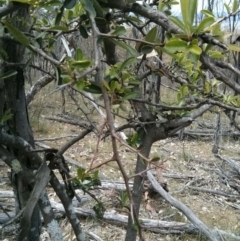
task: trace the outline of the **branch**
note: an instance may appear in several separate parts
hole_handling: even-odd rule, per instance
[[[85,241],[85,239],[84,234],[82,230],[81,225],[77,217],[70,198],[67,195],[63,187],[58,180],[54,173],[52,172],[50,183],[57,195],[61,201],[64,207],[66,214],[76,236],[76,240],[79,241]]]
[[[63,145],[59,151],[58,150],[57,155],[63,155],[64,152],[74,144],[85,137],[85,136],[91,132],[93,128],[91,128],[91,127],[83,131],[76,137],[75,137]]]
[[[226,84],[226,85],[230,87],[238,93],[240,93],[240,85],[236,83],[236,82],[231,79],[220,70],[213,62],[207,54],[203,53],[202,53],[200,57],[201,60],[204,65],[205,66],[210,70],[215,77],[217,79],[221,81]]]
[[[239,12],[240,14],[240,9],[238,9],[238,10],[232,13],[231,13],[228,15],[217,20],[217,21],[210,25],[210,28],[216,25],[217,24],[221,23],[222,21],[226,20],[231,17],[236,16]]]
[[[20,225],[22,229],[18,237],[18,240],[21,241],[26,239],[28,235],[30,227],[31,227],[31,219],[33,211],[37,203],[39,198],[46,186],[49,181],[50,177],[50,170],[47,165],[45,161],[44,161],[40,167],[37,174],[35,186],[34,187],[30,197],[25,207],[25,208],[22,219],[21,220],[21,225]],[[63,238],[59,239],[57,240],[63,240]],[[61,234],[61,233],[59,235],[63,236]]]
[[[181,234],[185,233],[192,234],[199,234],[197,227],[192,224],[180,222],[174,222],[176,221],[171,222],[149,219],[141,218],[140,221],[143,229],[157,233],[166,234]],[[119,226],[120,225],[127,226],[128,219],[129,218],[125,215],[120,214],[115,211],[111,211],[113,212],[105,212],[103,216],[103,220],[108,223],[112,223]],[[96,215],[94,211],[90,209],[82,208],[75,208],[75,210],[76,214],[80,217],[96,217]],[[217,233],[217,232],[224,236],[229,238],[233,240],[240,240],[240,237],[232,233],[228,233],[224,231],[220,230],[212,230],[212,232]],[[51,201],[51,204],[58,212],[65,213],[63,206],[57,202]]]
[[[220,235],[215,231],[213,231],[206,226],[202,221],[198,219],[192,211],[185,205],[176,199],[166,192],[156,180],[153,175],[150,171],[147,171],[147,175],[149,180],[156,191],[167,201],[173,206],[182,212],[194,225],[194,226],[198,228],[200,232],[204,234],[209,240],[214,241],[220,241],[222,240],[221,235]]]
[[[32,100],[33,102],[33,100],[35,96],[39,91],[42,88],[48,84],[53,80],[53,78],[46,75],[42,77],[38,80],[37,81],[26,94],[26,104],[29,105]]]
[[[183,34],[182,30],[169,20],[167,16],[162,12],[157,11],[159,10],[153,10],[152,8],[148,8],[144,6],[137,3],[127,3],[126,1],[122,0],[114,1],[116,0],[107,0],[107,2],[106,3],[102,3],[102,6],[113,8],[116,8],[123,11],[124,12],[133,12],[142,16],[159,25],[168,32],[174,34]],[[226,45],[222,43],[218,40],[213,38],[213,36],[209,34],[203,34],[199,36],[204,42],[213,44],[227,50],[228,49]]]

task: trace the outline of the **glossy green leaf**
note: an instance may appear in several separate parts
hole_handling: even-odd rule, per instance
[[[84,80],[81,80],[77,81],[76,85],[79,90],[84,90],[84,89],[86,85]]]
[[[101,94],[102,92],[101,88],[95,85],[92,84],[87,86],[84,88],[84,91],[94,94]]]
[[[129,58],[124,61],[119,69],[120,72],[122,72],[122,70],[123,70],[128,66],[131,64],[136,62],[136,58],[135,57],[131,57]]]
[[[71,66],[79,68],[86,68],[90,66],[91,65],[91,61],[87,60],[77,60],[79,61],[75,61],[71,62]]]
[[[126,30],[124,26],[119,26],[112,32],[110,33],[113,35],[120,36],[125,34],[126,32]]]
[[[121,104],[114,104],[116,105],[112,105],[111,108],[112,109],[119,109],[120,105]]]
[[[111,91],[110,87],[107,81],[103,80],[102,82],[105,88],[109,91]]]
[[[139,94],[138,92],[131,92],[127,94],[121,99],[124,100],[128,100],[136,98],[140,95]]]
[[[55,25],[59,25],[61,21],[64,11],[64,7],[63,5],[60,9],[60,10],[56,17],[55,21]]]
[[[232,12],[236,12],[238,10],[239,6],[239,1],[238,0],[234,0],[232,10]]]
[[[8,22],[4,22],[5,26],[14,38],[22,44],[23,46],[28,47],[30,44],[30,42],[28,38],[19,30],[13,26],[9,23]]]
[[[188,55],[188,57],[192,62],[197,63],[200,57],[201,56],[192,52],[189,52]]]
[[[180,0],[181,10],[183,21],[183,22],[185,26],[186,30],[185,30],[188,35],[192,33],[193,23],[194,25],[194,19],[197,8],[197,0]]]
[[[89,38],[88,37],[88,33],[85,27],[81,25],[80,25],[79,29],[81,36],[85,39]]]
[[[157,26],[154,27],[149,31],[145,37],[145,39],[146,41],[154,43],[155,41],[156,36],[157,32]]]
[[[218,59],[222,59],[224,57],[222,53],[218,51],[212,51],[210,50],[208,51],[209,57]]]
[[[213,22],[214,24],[214,18],[212,17],[207,17],[203,19],[197,27],[196,32],[196,33],[200,33],[202,31],[206,28],[209,27]]]
[[[133,16],[124,16],[125,19],[131,21],[139,23],[142,23],[141,19],[138,18]]]
[[[153,157],[150,161],[151,162],[156,162],[160,161],[160,157],[158,156]]]
[[[9,109],[2,114],[4,115],[0,115],[0,123],[2,123],[6,121],[11,119],[13,116],[12,112],[11,114],[11,109]]]
[[[230,44],[229,46],[228,44],[228,49],[232,51],[240,52],[240,47],[236,46],[237,45]]]
[[[153,51],[153,47],[148,45],[144,45],[141,49],[141,52],[145,54],[149,54],[150,53]]]
[[[100,5],[97,0],[93,0],[93,6],[97,14],[97,16],[103,16],[104,15],[102,7]]]
[[[185,31],[185,27],[184,23],[179,20],[180,19],[174,16],[169,16],[169,19],[181,29],[184,31]]]
[[[158,10],[161,11],[164,9],[164,5],[163,0],[159,0],[158,6]]]
[[[214,18],[215,17],[211,11],[207,10],[201,10],[201,14],[202,13],[208,17],[213,17]]]
[[[96,17],[95,20],[97,24],[106,24],[107,22],[107,20],[105,18],[101,17]]]
[[[93,4],[92,0],[81,0],[82,3],[83,1],[84,8],[91,16],[95,18],[96,16],[96,12],[93,6]]]
[[[181,11],[183,20],[185,26],[189,25],[192,26],[196,10],[197,4],[197,0],[180,0]]]
[[[194,54],[199,55],[202,53],[202,49],[198,46],[196,45],[192,45],[189,47],[189,51]]]
[[[79,47],[76,51],[75,57],[77,61],[79,61],[83,59],[83,53],[81,49]]]
[[[126,50],[131,56],[136,57],[138,56],[138,54],[136,50],[134,49],[129,45],[123,42],[112,39],[108,39],[113,42],[120,47]]]
[[[72,9],[76,4],[77,0],[65,0],[63,6],[67,9]]]
[[[18,72],[14,70],[11,70],[5,73],[1,74],[0,75],[0,80],[8,78],[13,76],[17,74]]]
[[[165,49],[170,52],[173,53],[181,51],[186,51],[188,48],[188,43],[185,41],[183,41],[179,39],[173,39],[169,41],[165,44]]]

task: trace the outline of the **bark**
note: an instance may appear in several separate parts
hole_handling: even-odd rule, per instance
[[[138,219],[140,206],[142,198],[144,187],[144,183],[146,176],[144,175],[136,175],[134,179],[133,189],[132,191],[133,203],[133,207],[135,211],[136,215],[136,216],[133,218]],[[147,126],[143,137],[142,138],[143,142],[139,148],[141,154],[145,156],[146,157],[148,157],[150,152],[153,141],[152,138],[153,132],[152,134],[153,129],[150,125],[147,129]],[[137,235],[138,231],[137,230],[135,226],[134,228],[134,222],[137,220],[132,220],[132,216],[129,214],[128,220],[127,231],[125,239],[125,241],[131,241],[136,240]],[[143,172],[146,168],[146,165],[144,160],[139,156],[138,155],[135,173],[139,173]]]
[[[25,98],[24,77],[23,71],[24,73],[23,65],[15,65],[7,67],[2,65],[2,71],[16,70],[18,74],[5,80],[2,89],[0,99],[4,102],[2,112],[10,109],[13,115],[12,119],[7,122],[9,134],[10,133],[21,137],[31,145],[34,146],[34,142],[32,132],[29,124]],[[16,192],[17,212],[24,207],[30,197],[30,193],[32,190],[30,186],[23,177],[12,170],[12,183]],[[1,43],[1,48],[5,50],[8,56],[7,61],[13,63],[24,63],[24,57],[25,47],[15,41],[7,35],[6,36]],[[29,8],[25,5],[17,4],[19,9],[14,12],[8,20],[9,22],[21,31],[28,32],[30,28],[31,21],[30,20]],[[40,215],[37,205],[33,210],[30,229],[28,236],[28,241],[36,241],[40,239],[41,225]],[[20,163],[23,166],[32,170],[33,168],[34,161],[29,159],[21,150],[11,147],[10,151]]]
[[[60,199],[63,205],[66,212],[66,214],[76,236],[77,241],[85,241],[85,237],[81,227],[81,225],[77,217],[74,209],[72,203],[71,199],[68,197],[63,187],[54,174],[55,173],[52,173],[50,183],[56,193]]]

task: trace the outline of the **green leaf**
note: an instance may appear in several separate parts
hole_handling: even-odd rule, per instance
[[[201,14],[202,13],[208,17],[213,17],[214,18],[215,17],[211,11],[207,10],[201,10]]]
[[[164,7],[163,0],[159,0],[158,7],[158,11],[162,11]]]
[[[160,161],[160,157],[158,156],[153,157],[150,161],[151,162],[156,162]]]
[[[101,94],[102,92],[101,88],[95,85],[91,84],[90,87],[88,84],[88,86],[84,88],[84,91],[94,94]]]
[[[141,24],[142,22],[139,18],[132,16],[124,16],[124,17],[126,20],[136,22]]]
[[[196,32],[196,33],[200,33],[202,31],[207,27],[209,27],[213,22],[214,24],[214,18],[212,17],[207,17],[203,19],[197,27]]]
[[[84,8],[94,19],[96,16],[96,12],[93,6],[93,4],[92,0],[81,0],[82,4],[83,2]]]
[[[202,53],[202,49],[198,46],[196,45],[192,45],[189,47],[189,51],[194,54],[199,55]]]
[[[85,170],[83,168],[79,167],[77,170],[77,176],[79,180],[82,180],[84,178]]]
[[[153,51],[153,47],[149,45],[145,45],[141,48],[141,52],[145,54],[148,54],[152,52]]]
[[[72,61],[71,63],[71,66],[79,68],[86,68],[90,66],[91,65],[91,61],[87,60],[80,60],[76,61]]]
[[[126,31],[125,27],[121,26],[119,26],[112,32],[110,33],[113,35],[120,36],[125,34],[126,32]]]
[[[119,69],[120,72],[122,72],[122,70],[126,68],[126,67],[132,63],[136,62],[136,58],[135,57],[131,57],[129,58],[124,61]]]
[[[68,9],[72,9],[76,4],[77,0],[65,0],[63,5],[64,7],[64,8]]]
[[[0,75],[0,80],[8,78],[13,76],[17,74],[18,72],[14,70],[11,70],[7,72]]]
[[[85,81],[81,79],[82,80],[77,81],[77,83],[76,84],[78,89],[80,90],[84,90],[85,86],[86,86]]]
[[[228,44],[228,49],[232,51],[240,52],[240,47],[239,47],[235,45],[230,44],[229,46]]]
[[[222,53],[218,51],[214,51],[210,50],[207,52],[209,55],[209,57],[218,59],[222,59],[224,57]]]
[[[77,61],[79,61],[83,59],[83,53],[81,49],[79,47],[76,51],[75,57]]]
[[[109,84],[104,80],[102,82],[105,88],[109,91],[111,91]]]
[[[29,40],[23,33],[13,26],[7,22],[4,22],[5,26],[15,39],[20,42],[23,46],[28,47],[30,45],[30,41]]]
[[[11,114],[11,109],[9,109],[2,114],[4,115],[0,115],[0,123],[2,123],[12,118],[13,116],[12,112]]]
[[[173,53],[177,52],[186,51],[188,47],[188,43],[185,41],[183,41],[179,39],[172,39],[165,44],[165,49],[170,52]]]
[[[56,17],[55,21],[55,25],[59,25],[61,21],[64,11],[64,7],[63,5],[60,9],[60,10]]]
[[[95,20],[97,24],[106,24],[107,22],[108,21],[104,18],[100,17],[96,17]]]
[[[104,16],[104,14],[102,8],[98,2],[97,0],[93,0],[93,6],[97,14],[95,15],[100,16]]]
[[[185,32],[185,27],[184,23],[179,20],[180,19],[174,16],[169,16],[169,19],[176,25]]]
[[[88,37],[88,33],[85,27],[81,25],[80,25],[79,29],[81,36],[85,39],[89,38]]]
[[[181,10],[183,21],[186,29],[185,32],[189,35],[193,34],[192,33],[194,19],[197,8],[197,0],[180,0]]]
[[[120,47],[126,50],[131,56],[136,57],[138,56],[138,54],[136,50],[134,49],[129,45],[123,42],[112,39],[108,39],[113,42]]]
[[[146,41],[154,43],[156,37],[157,31],[157,26],[154,27],[149,31],[145,37],[145,39]]]
[[[232,13],[231,12],[230,6],[225,3],[224,4],[224,5],[226,9],[228,14]]]
[[[120,105],[121,104],[114,104],[116,105],[112,105],[111,108],[112,109],[116,109],[114,110],[119,109]]]
[[[234,0],[232,10],[232,12],[236,12],[238,10],[239,6],[239,1],[238,0]]]
[[[140,95],[139,94],[138,92],[131,92],[127,94],[120,100],[128,100],[136,98]]]

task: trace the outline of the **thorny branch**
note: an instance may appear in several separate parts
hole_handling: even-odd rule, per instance
[[[119,154],[116,140],[116,136],[113,117],[111,111],[111,106],[107,91],[104,86],[102,82],[103,79],[102,74],[99,70],[98,73],[98,78],[100,82],[100,88],[101,86],[104,101],[106,110],[106,114],[109,127],[111,135],[112,146],[114,154],[114,158],[116,161],[118,165],[124,180],[129,199],[130,205],[130,213],[132,214],[132,218],[136,223],[139,229],[139,235],[141,240],[144,240],[140,224],[137,218],[137,215],[135,211],[131,192],[128,182],[128,177],[126,172],[122,164]],[[101,53],[100,49],[98,45],[99,32],[94,18],[90,16],[90,18],[92,26],[94,42],[95,58],[95,63],[98,67],[100,71],[101,69],[101,63],[100,59]]]

